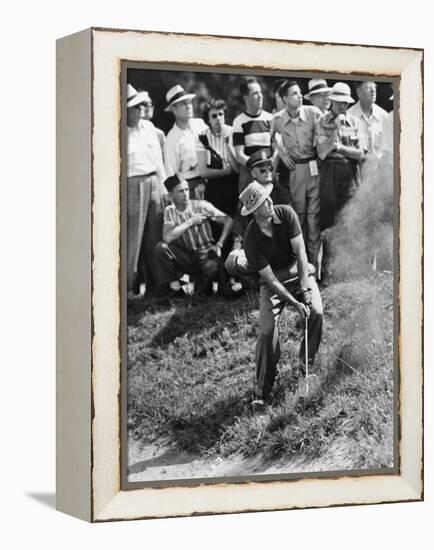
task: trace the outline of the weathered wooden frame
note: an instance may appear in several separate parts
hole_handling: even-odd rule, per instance
[[[57,506],[59,510],[93,522],[143,518],[421,500],[423,496],[423,366],[422,362],[423,284],[422,260],[423,252],[423,51],[413,49],[292,42],[288,41],[114,30],[93,28],[59,40],[57,46],[57,479]],[[214,67],[248,67],[254,70],[318,71],[342,74],[382,75],[399,78],[399,245],[398,266],[399,323],[398,332],[400,394],[399,474],[391,475],[354,476],[243,483],[225,483],[121,490],[121,376],[121,262],[120,258],[121,104],[121,65],[123,60]]]

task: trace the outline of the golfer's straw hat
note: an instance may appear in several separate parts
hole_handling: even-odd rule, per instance
[[[257,182],[253,180],[243,191],[240,195],[239,198],[243,205],[241,212],[242,216],[246,216],[252,213],[264,203],[271,193],[273,189],[273,184],[268,184],[264,186]]]
[[[192,93],[187,93],[180,85],[176,85],[169,89],[169,90],[166,94],[166,101],[167,105],[166,106],[165,111],[170,111],[170,108],[175,104],[181,101],[184,101],[190,99],[192,99],[197,95]]]
[[[333,85],[332,91],[329,97],[329,99],[334,101],[348,103],[354,103],[355,101],[351,96],[351,90],[347,83],[339,82]]]
[[[303,97],[309,101],[313,95],[320,93],[325,93],[333,91],[328,85],[326,80],[322,79],[311,79],[308,83],[308,93]]]

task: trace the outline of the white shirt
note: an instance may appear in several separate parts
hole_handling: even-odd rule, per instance
[[[178,173],[187,179],[200,176],[196,153],[196,138],[200,133],[205,131],[207,127],[205,123],[202,119],[190,119],[187,129],[183,130],[175,123],[167,135],[164,147],[164,161],[166,172],[168,177]]]
[[[160,182],[164,182],[166,175],[163,163],[161,148],[154,126],[151,121],[141,121],[138,129],[128,127],[128,136],[127,141],[128,155],[128,177],[145,175],[154,172],[156,172]]]
[[[361,121],[361,129],[364,135],[368,154],[373,153],[378,157],[380,154],[380,147],[381,137],[383,130],[383,125],[388,113],[383,109],[374,103],[372,106],[372,112],[370,116],[366,116],[361,107],[360,102],[358,102],[346,111],[357,118]]]
[[[393,111],[391,111],[386,117],[384,121],[383,127],[383,131],[380,144],[380,151],[382,154],[387,153],[393,153]]]

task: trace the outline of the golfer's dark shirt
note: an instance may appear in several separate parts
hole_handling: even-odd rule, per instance
[[[274,207],[274,215],[272,219],[272,237],[266,236],[260,229],[255,220],[251,221],[245,233],[244,240],[244,246],[247,259],[253,271],[257,272],[270,265],[273,271],[275,271],[288,266],[292,266],[296,260],[296,255],[293,249],[290,240],[301,234],[301,229],[298,217],[296,213],[290,206],[284,205],[279,205]]]

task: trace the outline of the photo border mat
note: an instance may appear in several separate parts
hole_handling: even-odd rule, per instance
[[[399,301],[398,296],[399,273],[395,266],[393,282],[394,290],[393,351],[393,434],[393,466],[384,468],[318,471],[297,473],[267,474],[249,474],[234,476],[215,476],[191,478],[158,480],[134,482],[128,481],[128,443],[127,424],[128,392],[127,357],[127,302],[126,293],[127,269],[126,255],[127,233],[127,136],[126,113],[127,73],[129,69],[139,70],[172,71],[213,73],[272,77],[281,78],[328,78],[334,80],[345,77],[346,81],[358,81],[367,77],[353,73],[349,76],[329,72],[311,71],[307,74],[302,71],[293,72],[274,70],[260,70],[253,73],[248,67],[228,68],[165,64],[139,63],[122,60],[121,65],[121,152],[121,240],[122,244],[121,257],[122,286],[120,332],[121,350],[121,473],[121,490],[128,490],[149,487],[189,486],[201,484],[263,482],[278,480],[288,480],[323,478],[335,478],[343,476],[393,475],[399,472],[398,434],[400,421],[398,406],[399,383],[398,346],[398,329],[399,325],[398,312]],[[394,147],[394,176],[393,198],[394,208],[393,241],[394,257],[397,259],[399,219],[399,146]],[[389,83],[393,89],[394,101],[394,134],[399,120],[399,77],[375,77],[376,82]],[[394,135],[394,145],[400,140]]]

